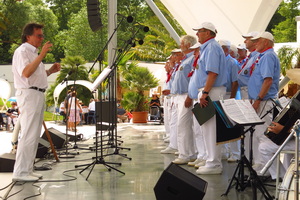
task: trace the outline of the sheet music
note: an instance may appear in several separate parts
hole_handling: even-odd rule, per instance
[[[223,109],[227,116],[229,118],[235,122],[239,124],[259,123],[262,122],[263,122],[257,114],[256,112],[249,101],[250,100],[244,100],[226,99],[228,100],[224,100],[220,101],[220,105],[221,104]]]

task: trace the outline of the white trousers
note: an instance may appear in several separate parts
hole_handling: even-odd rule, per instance
[[[212,167],[221,166],[222,168],[221,157],[221,145],[217,145],[216,140],[216,116],[214,116],[202,125],[203,136],[205,145],[207,150],[207,157],[205,167]],[[209,95],[212,101],[216,101],[219,100],[225,96],[226,92],[226,88],[224,87],[214,87],[210,90]],[[200,91],[198,95],[199,100],[202,94],[202,91]]]
[[[17,123],[18,118],[17,117],[15,118],[8,117],[8,124],[12,126],[12,127],[16,125]]]
[[[170,138],[169,147],[173,148],[174,149],[178,149],[177,140],[177,125],[178,117],[177,110],[178,108],[176,99],[178,98],[176,96],[172,96],[171,99],[171,107],[170,114],[171,118],[170,123]]]
[[[21,126],[21,130],[16,157],[13,174],[14,177],[19,176],[26,176],[33,172],[33,168],[34,162],[36,155],[38,144],[41,132],[44,110],[45,98],[44,93],[31,89],[17,89],[16,94],[19,110],[20,108],[20,114],[19,118]]]
[[[261,125],[257,125],[254,127],[255,129],[253,136],[253,158],[254,164],[262,164],[265,162],[261,156],[261,154],[259,150],[258,149],[259,145],[264,142],[268,142],[269,140],[264,134],[264,133],[267,129],[267,127],[271,124],[273,116],[273,112],[269,113],[264,117],[265,113],[273,108],[273,104],[272,101],[261,101],[261,102],[257,111],[258,116],[262,118],[263,121],[265,121],[265,123]]]
[[[197,159],[207,160],[206,159],[207,156],[205,144],[203,136],[203,132],[202,129],[195,116],[193,114],[193,129],[195,141],[195,145],[197,153]],[[193,102],[195,103],[194,104],[200,101],[198,100]]]
[[[171,112],[171,97],[169,96],[164,96],[164,123],[166,135],[167,137],[170,136],[170,128]]]
[[[191,159],[196,158],[195,146],[194,139],[193,130],[192,125],[193,127],[193,119],[192,106],[188,108],[185,107],[185,102],[187,95],[188,94],[179,94],[181,95],[177,95],[178,118],[177,127],[177,142],[178,146],[179,158],[186,159]]]
[[[240,157],[240,140],[236,140],[238,141],[232,141],[234,142],[227,143],[223,145],[223,148],[225,148],[225,152],[228,153],[229,153],[229,157],[236,159],[239,159]],[[223,98],[226,99],[230,99],[230,94],[226,93],[225,97]]]
[[[279,146],[270,140],[269,139],[259,144],[259,151],[262,158],[263,165],[265,165],[272,157],[276,152],[280,146]],[[292,159],[294,155],[292,154],[285,154],[284,161],[283,165],[280,161],[280,168],[279,177],[283,178],[287,169],[288,168],[290,164],[290,160]],[[274,160],[274,161],[268,170],[270,172],[272,179],[275,179],[276,177],[277,168],[276,165],[276,160]],[[291,140],[287,142],[283,149],[283,150],[287,150],[291,151],[295,150],[295,140]],[[280,156],[277,156],[277,160],[279,157]]]

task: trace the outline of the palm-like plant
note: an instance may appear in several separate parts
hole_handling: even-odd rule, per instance
[[[62,59],[61,65],[62,65],[61,71],[58,75],[54,84],[50,86],[49,90],[47,90],[47,105],[49,106],[54,104],[53,93],[56,86],[62,82],[70,71],[72,71],[72,73],[68,78],[68,80],[88,80],[89,82],[89,77],[87,69],[82,65],[86,63],[86,62],[82,57],[78,56],[67,56],[66,58]],[[93,97],[93,96],[90,91],[86,88],[82,86],[76,86],[77,96],[80,100],[82,100],[85,104],[89,104],[89,99]],[[66,90],[70,88],[67,88],[62,91],[60,96],[59,97],[58,102],[59,102],[63,101],[66,95]],[[69,84],[69,87],[72,87],[74,85]]]
[[[149,90],[150,89],[155,87],[158,86],[158,78],[157,80],[151,72],[150,72],[148,68],[138,66],[138,63],[134,62],[129,65],[128,66],[127,71],[124,71],[123,77],[122,86],[130,90],[124,94],[122,102],[122,106],[127,110],[138,112],[141,111],[148,111],[149,107],[148,102],[147,104],[148,99],[144,92]]]
[[[298,59],[300,55],[299,53],[299,49],[296,49],[296,50],[292,48],[287,46],[284,46],[278,50],[278,56],[280,61],[281,71],[282,75],[286,76],[286,71],[293,68],[293,62],[296,58],[298,63],[300,60]]]

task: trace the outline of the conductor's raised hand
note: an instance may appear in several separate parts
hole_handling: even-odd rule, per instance
[[[49,41],[47,41],[43,46],[40,53],[42,55],[45,57],[48,52],[52,50],[51,47],[54,45]]]
[[[51,68],[51,72],[54,73],[60,71],[61,67],[60,63],[54,63]]]

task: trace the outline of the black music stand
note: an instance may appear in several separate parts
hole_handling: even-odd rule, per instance
[[[263,184],[263,183],[258,176],[256,172],[252,167],[252,163],[247,158],[245,155],[244,142],[245,135],[249,130],[251,133],[251,138],[250,142],[252,139],[252,135],[254,131],[253,127],[257,125],[259,125],[264,124],[264,120],[263,122],[258,116],[256,117],[261,120],[256,120],[251,122],[237,123],[233,126],[233,124],[227,125],[229,127],[242,127],[241,136],[241,154],[240,159],[229,184],[226,191],[222,196],[227,196],[232,186],[234,179],[236,182],[236,189],[239,191],[243,191],[246,187],[250,185],[252,189],[253,193],[253,199],[257,200],[257,188],[261,191],[265,198],[268,200],[273,198],[266,189]],[[225,113],[220,103],[214,102],[214,104],[218,113],[221,117],[224,123],[231,123],[231,121],[227,115]],[[244,172],[244,168],[245,164],[248,169],[250,174],[246,179],[246,177]],[[244,130],[246,126],[250,126],[251,127],[246,130]],[[268,113],[272,111],[270,111],[265,112]],[[229,100],[232,101],[234,100]],[[272,110],[274,109],[273,107]]]

